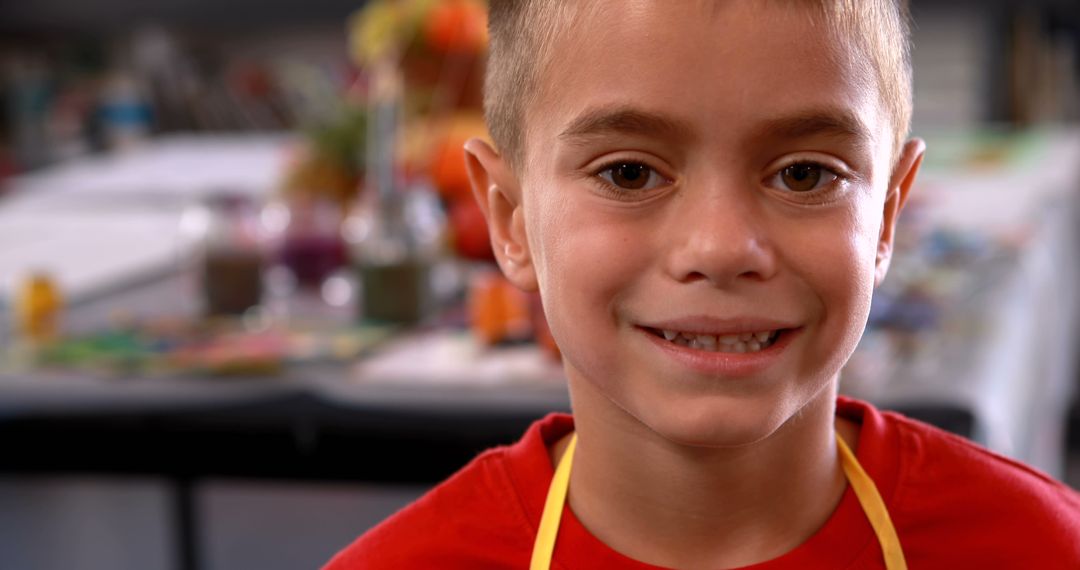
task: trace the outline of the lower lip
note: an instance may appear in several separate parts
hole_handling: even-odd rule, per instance
[[[662,350],[666,356],[674,360],[681,365],[701,374],[713,376],[732,377],[748,377],[762,373],[776,362],[802,329],[786,329],[770,346],[754,352],[740,353],[712,352],[679,345],[657,336],[645,329],[638,327],[638,331],[656,346]]]

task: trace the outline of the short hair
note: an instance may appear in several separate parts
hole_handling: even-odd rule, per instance
[[[490,48],[484,87],[484,114],[489,131],[496,147],[518,174],[524,166],[526,110],[542,90],[539,83],[551,59],[552,47],[561,32],[573,25],[577,0],[490,0],[489,25]],[[852,46],[871,61],[881,100],[891,119],[894,130],[892,156],[894,162],[909,131],[912,108],[912,76],[910,46],[910,15],[907,0],[781,0],[786,2],[797,1],[808,3],[817,9],[822,22],[844,37],[853,38]]]

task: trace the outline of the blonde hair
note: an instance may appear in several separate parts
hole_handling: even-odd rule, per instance
[[[525,111],[541,88],[540,81],[550,61],[553,45],[560,33],[573,26],[582,1],[538,0],[490,0],[489,27],[490,49],[484,88],[484,113],[489,131],[496,146],[514,169],[520,173],[525,153]],[[894,135],[892,155],[894,162],[909,131],[912,106],[912,77],[910,53],[910,19],[907,0],[784,0],[810,3],[816,8],[822,22],[843,37],[853,39],[852,46],[872,62],[881,100],[892,120]]]

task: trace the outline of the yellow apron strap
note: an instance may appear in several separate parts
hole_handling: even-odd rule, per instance
[[[838,433],[836,438],[844,473],[872,527],[876,535],[882,550],[887,570],[906,570],[907,567],[898,536],[889,516],[887,509],[873,481],[865,472],[850,449]]]
[[[577,438],[574,432],[558,464],[548,491],[538,532],[534,544],[530,566],[530,570],[549,570],[554,550],[555,543],[568,490],[569,477]]]
[[[836,437],[843,471],[872,527],[880,544],[887,570],[906,570],[907,566],[896,531],[892,524],[885,505],[874,483],[861,467],[851,450],[837,433]],[[533,548],[530,570],[549,570],[566,497],[576,440],[576,432],[571,438],[558,464],[548,491],[540,524]]]

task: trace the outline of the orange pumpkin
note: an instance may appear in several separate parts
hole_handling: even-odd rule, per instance
[[[447,0],[437,3],[429,12],[424,27],[426,43],[433,50],[448,53],[477,53],[483,51],[487,44],[487,14],[484,5],[474,0]]]
[[[431,158],[430,176],[440,195],[449,203],[455,203],[459,201],[472,200],[472,192],[465,161],[465,156],[463,147],[468,138],[464,134],[450,132],[437,143]]]

